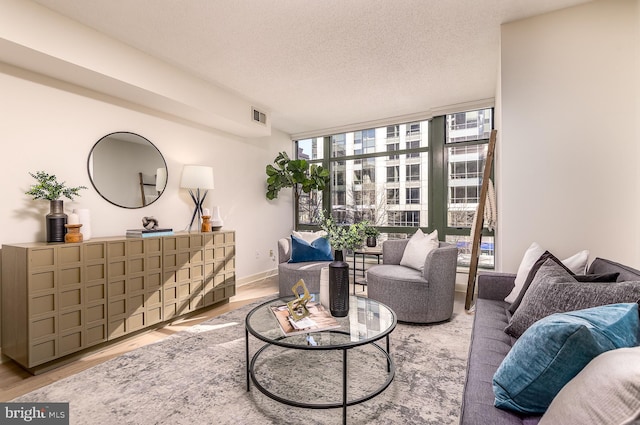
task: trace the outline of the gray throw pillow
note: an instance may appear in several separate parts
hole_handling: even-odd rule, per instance
[[[605,284],[594,282],[578,282],[561,266],[549,259],[541,266],[523,297],[520,305],[511,318],[504,332],[518,339],[534,322],[555,313],[560,313],[610,304],[637,302],[640,298],[640,281],[626,282],[614,282]]]

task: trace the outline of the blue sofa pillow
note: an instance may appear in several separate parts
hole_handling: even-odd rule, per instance
[[[317,261],[333,261],[333,258],[330,243],[326,238],[322,237],[316,239],[310,243],[291,234],[291,256],[289,263]]]
[[[553,314],[534,323],[515,343],[497,370],[493,378],[493,386],[496,407],[523,413],[540,414],[546,410],[557,393],[593,359],[600,354],[616,348],[631,347],[638,345],[639,318],[638,303],[618,303],[564,313]]]

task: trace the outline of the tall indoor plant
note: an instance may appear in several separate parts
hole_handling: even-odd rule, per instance
[[[343,317],[347,315],[349,310],[349,267],[348,263],[344,261],[344,250],[352,250],[362,245],[365,238],[364,229],[367,223],[363,222],[349,225],[338,225],[332,216],[327,217],[321,212],[319,215],[319,220],[320,226],[326,235],[334,252],[335,260],[329,264],[329,285],[330,307],[331,315],[339,317]]]
[[[50,201],[50,212],[46,216],[46,226],[47,242],[64,242],[65,228],[67,217],[63,208],[63,201],[59,198],[63,196],[71,200],[78,196],[81,189],[86,189],[85,186],[70,187],[66,186],[66,182],[58,182],[56,175],[51,175],[43,171],[39,171],[35,173],[28,172],[38,182],[29,188],[30,189],[24,193],[32,196],[34,200],[42,199]]]
[[[269,163],[266,167],[267,181],[267,190],[266,195],[267,199],[272,200],[278,197],[279,191],[284,188],[293,188],[295,204],[297,205],[301,193],[309,193],[314,190],[323,190],[329,181],[329,171],[320,165],[308,163],[305,159],[291,160],[285,151],[278,153],[273,162],[275,166]]]

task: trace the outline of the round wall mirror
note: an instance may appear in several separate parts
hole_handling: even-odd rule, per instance
[[[166,186],[167,180],[167,168],[165,160],[160,151],[147,139],[139,135],[128,132],[114,132],[103,137],[95,143],[89,155],[88,162],[88,171],[91,182],[95,189],[104,199],[113,204],[125,208],[142,208],[154,202],[160,197]]]

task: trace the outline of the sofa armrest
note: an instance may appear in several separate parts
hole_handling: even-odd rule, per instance
[[[291,254],[291,243],[290,238],[283,238],[278,240],[278,263],[284,263],[290,260]]]
[[[404,252],[406,246],[410,239],[392,239],[384,241],[382,245],[383,259],[383,264],[399,265],[402,259]]]
[[[511,291],[515,286],[515,280],[516,274],[509,273],[489,272],[484,272],[478,275],[478,298],[497,300],[504,300],[505,297],[509,295]]]

